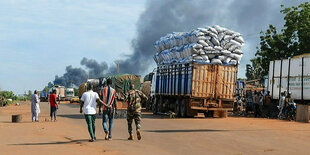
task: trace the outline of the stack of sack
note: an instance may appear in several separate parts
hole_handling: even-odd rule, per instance
[[[208,64],[231,65],[235,65],[239,64],[242,57],[243,53],[241,49],[244,45],[244,41],[240,33],[235,32],[231,30],[216,25],[212,27],[198,28],[193,30],[189,32],[176,32],[172,33],[160,38],[154,45],[157,52],[154,56],[154,59],[157,65],[186,63],[191,62],[195,62]]]

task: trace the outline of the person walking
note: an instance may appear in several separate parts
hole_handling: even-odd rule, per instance
[[[254,103],[254,111],[255,109],[254,113],[255,117],[257,117],[261,115],[260,112],[260,102],[259,104],[260,100],[259,95],[257,91],[254,91],[253,101]]]
[[[34,121],[36,122],[40,121],[38,119],[38,116],[40,112],[40,108],[39,106],[40,100],[37,94],[37,92],[35,89],[33,96],[32,94],[31,104],[32,120],[33,123]]]
[[[56,115],[58,107],[57,100],[56,90],[55,89],[52,91],[52,95],[51,93],[49,97],[50,105],[50,113],[51,121],[53,121],[53,116],[54,118],[54,123],[56,120]]]
[[[265,114],[268,118],[272,116],[271,111],[272,105],[271,104],[271,100],[270,91],[267,91],[267,93],[264,98],[264,108]]]
[[[81,97],[80,102],[81,100],[80,107],[80,113],[82,113],[83,112],[82,108],[84,107],[84,114],[86,122],[88,126],[88,130],[91,138],[89,141],[89,142],[93,142],[96,140],[95,133],[95,125],[96,113],[96,109],[97,103],[106,104],[101,100],[100,99],[98,93],[93,91],[93,86],[91,83],[87,83],[87,92],[84,92]]]
[[[141,126],[141,102],[141,98],[143,98],[147,100],[147,97],[142,91],[134,89],[134,85],[132,84],[131,83],[130,90],[127,92],[126,97],[128,105],[127,112],[127,119],[129,136],[128,140],[133,140],[134,138],[132,132],[132,121],[135,120],[136,129],[137,135],[137,139],[140,140],[141,140],[141,130],[140,132]]]
[[[107,86],[102,89],[101,92],[102,99],[103,101],[107,106],[103,106],[103,113],[102,117],[103,121],[102,123],[106,137],[105,135],[105,140],[112,140],[112,130],[113,126],[114,114],[117,114],[117,110],[116,97],[117,96],[116,91],[115,89],[111,87],[112,83],[112,81],[113,80],[109,79],[107,81]],[[109,125],[108,127],[108,123],[109,121]],[[101,110],[101,107],[100,108]]]

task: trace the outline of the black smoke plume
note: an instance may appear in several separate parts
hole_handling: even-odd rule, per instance
[[[105,71],[109,70],[108,69],[108,65],[105,62],[99,63],[95,60],[93,59],[88,59],[84,57],[81,61],[80,64],[83,66],[85,66],[86,70],[82,69],[84,68],[73,68],[71,65],[66,67],[66,73],[64,73],[64,75],[60,77],[56,75],[55,78],[54,82],[53,80],[54,85],[60,85],[68,87],[72,86],[71,85],[71,83],[76,86],[80,86],[79,85],[87,80],[87,78],[98,78],[104,76]]]
[[[297,5],[306,0],[298,1],[287,1],[281,0],[277,1],[263,0],[220,0],[155,0],[148,0],[145,11],[141,14],[137,23],[137,37],[132,41],[133,53],[123,60],[119,61],[121,72],[139,74],[143,74],[151,71],[150,66],[155,66],[152,56],[156,53],[155,52],[153,45],[159,38],[169,33],[181,31],[189,31],[194,28],[207,26],[218,25],[234,30],[243,34],[247,45],[244,48],[244,57],[241,63],[241,69],[245,70],[245,64],[250,62],[249,59],[253,57],[257,47],[259,44],[259,33],[267,28],[270,23],[278,27],[284,24],[283,16],[280,12],[281,8],[280,5],[283,4],[286,6]]]
[[[85,66],[89,71],[89,78],[93,78],[102,77],[104,75],[104,71],[108,69],[108,67],[107,63],[103,62],[102,62],[99,64],[96,60],[90,59],[88,59],[84,57],[81,61],[80,64]]]

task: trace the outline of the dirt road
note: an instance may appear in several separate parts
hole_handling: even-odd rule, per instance
[[[102,126],[102,118],[98,116],[96,122],[96,133],[97,141],[93,143],[88,143],[89,137],[83,114],[79,114],[79,110],[77,105],[67,104],[61,104],[58,113],[59,117],[57,122],[50,122],[48,113],[49,111],[49,106],[46,102],[41,104],[41,112],[39,116],[40,122],[32,123],[30,115],[30,103],[18,106],[0,107],[0,154],[85,154],[89,153],[94,154],[190,154],[293,154],[310,154],[310,124],[275,120],[248,118],[202,119],[198,118],[182,119],[172,119],[155,117],[148,113],[143,114],[142,128],[143,140],[127,141],[127,124],[125,119],[115,119],[114,124],[113,137],[113,141],[105,141]],[[11,114],[23,114],[23,121],[20,123],[11,123]]]

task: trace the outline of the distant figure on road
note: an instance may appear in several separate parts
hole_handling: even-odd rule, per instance
[[[253,101],[254,103],[254,111],[255,109],[254,113],[255,117],[261,116],[260,107],[260,100],[259,95],[257,91],[254,91]]]
[[[147,100],[147,96],[141,91],[140,90],[136,90],[135,91],[133,83],[132,85],[131,83],[130,90],[127,92],[126,97],[128,103],[127,114],[127,119],[129,136],[128,140],[133,140],[132,128],[132,124],[133,118],[135,121],[137,136],[138,140],[142,139],[141,138],[141,130],[140,132],[141,124],[140,125],[141,117],[141,98],[143,98]]]
[[[36,122],[40,121],[38,119],[38,116],[40,112],[40,108],[39,106],[40,100],[37,94],[37,92],[35,89],[33,96],[32,94],[31,104],[32,120],[32,122],[36,121]]]
[[[97,102],[105,105],[105,104],[102,100],[101,101],[97,92],[93,92],[93,86],[91,83],[87,83],[87,89],[88,91],[83,93],[81,98],[80,101],[81,101],[80,106],[80,113],[82,113],[83,112],[82,107],[84,107],[84,115],[88,126],[88,130],[91,138],[88,142],[92,142],[96,140],[95,133],[95,126],[96,110]]]
[[[285,98],[285,102],[284,107],[285,111],[285,115],[287,115],[288,109],[290,103],[294,102],[294,99],[292,97],[292,93],[290,92],[288,92],[286,97]]]
[[[102,89],[104,90],[101,90],[101,94],[103,101],[107,106],[103,106],[103,117],[102,115],[103,120],[102,124],[104,129],[105,134],[106,132],[105,140],[112,140],[112,131],[113,125],[114,113],[117,114],[116,95],[116,90],[111,87],[112,83],[112,81],[113,80],[109,79],[107,81],[107,86]],[[108,125],[108,120],[109,122],[109,128]],[[101,111],[101,107],[100,105],[100,109]]]
[[[271,107],[272,109],[271,100],[270,91],[267,91],[267,93],[264,98],[264,108],[266,113],[265,113],[267,117],[271,117]]]
[[[285,101],[285,92],[281,92],[281,96],[279,100],[279,111],[278,118],[282,118],[281,117],[284,112],[282,111],[284,111]]]
[[[52,93],[49,97],[51,98],[49,98],[50,104],[50,112],[51,122],[53,119],[54,116],[54,121],[56,121],[56,115],[58,107],[57,100],[56,90],[54,89]]]

